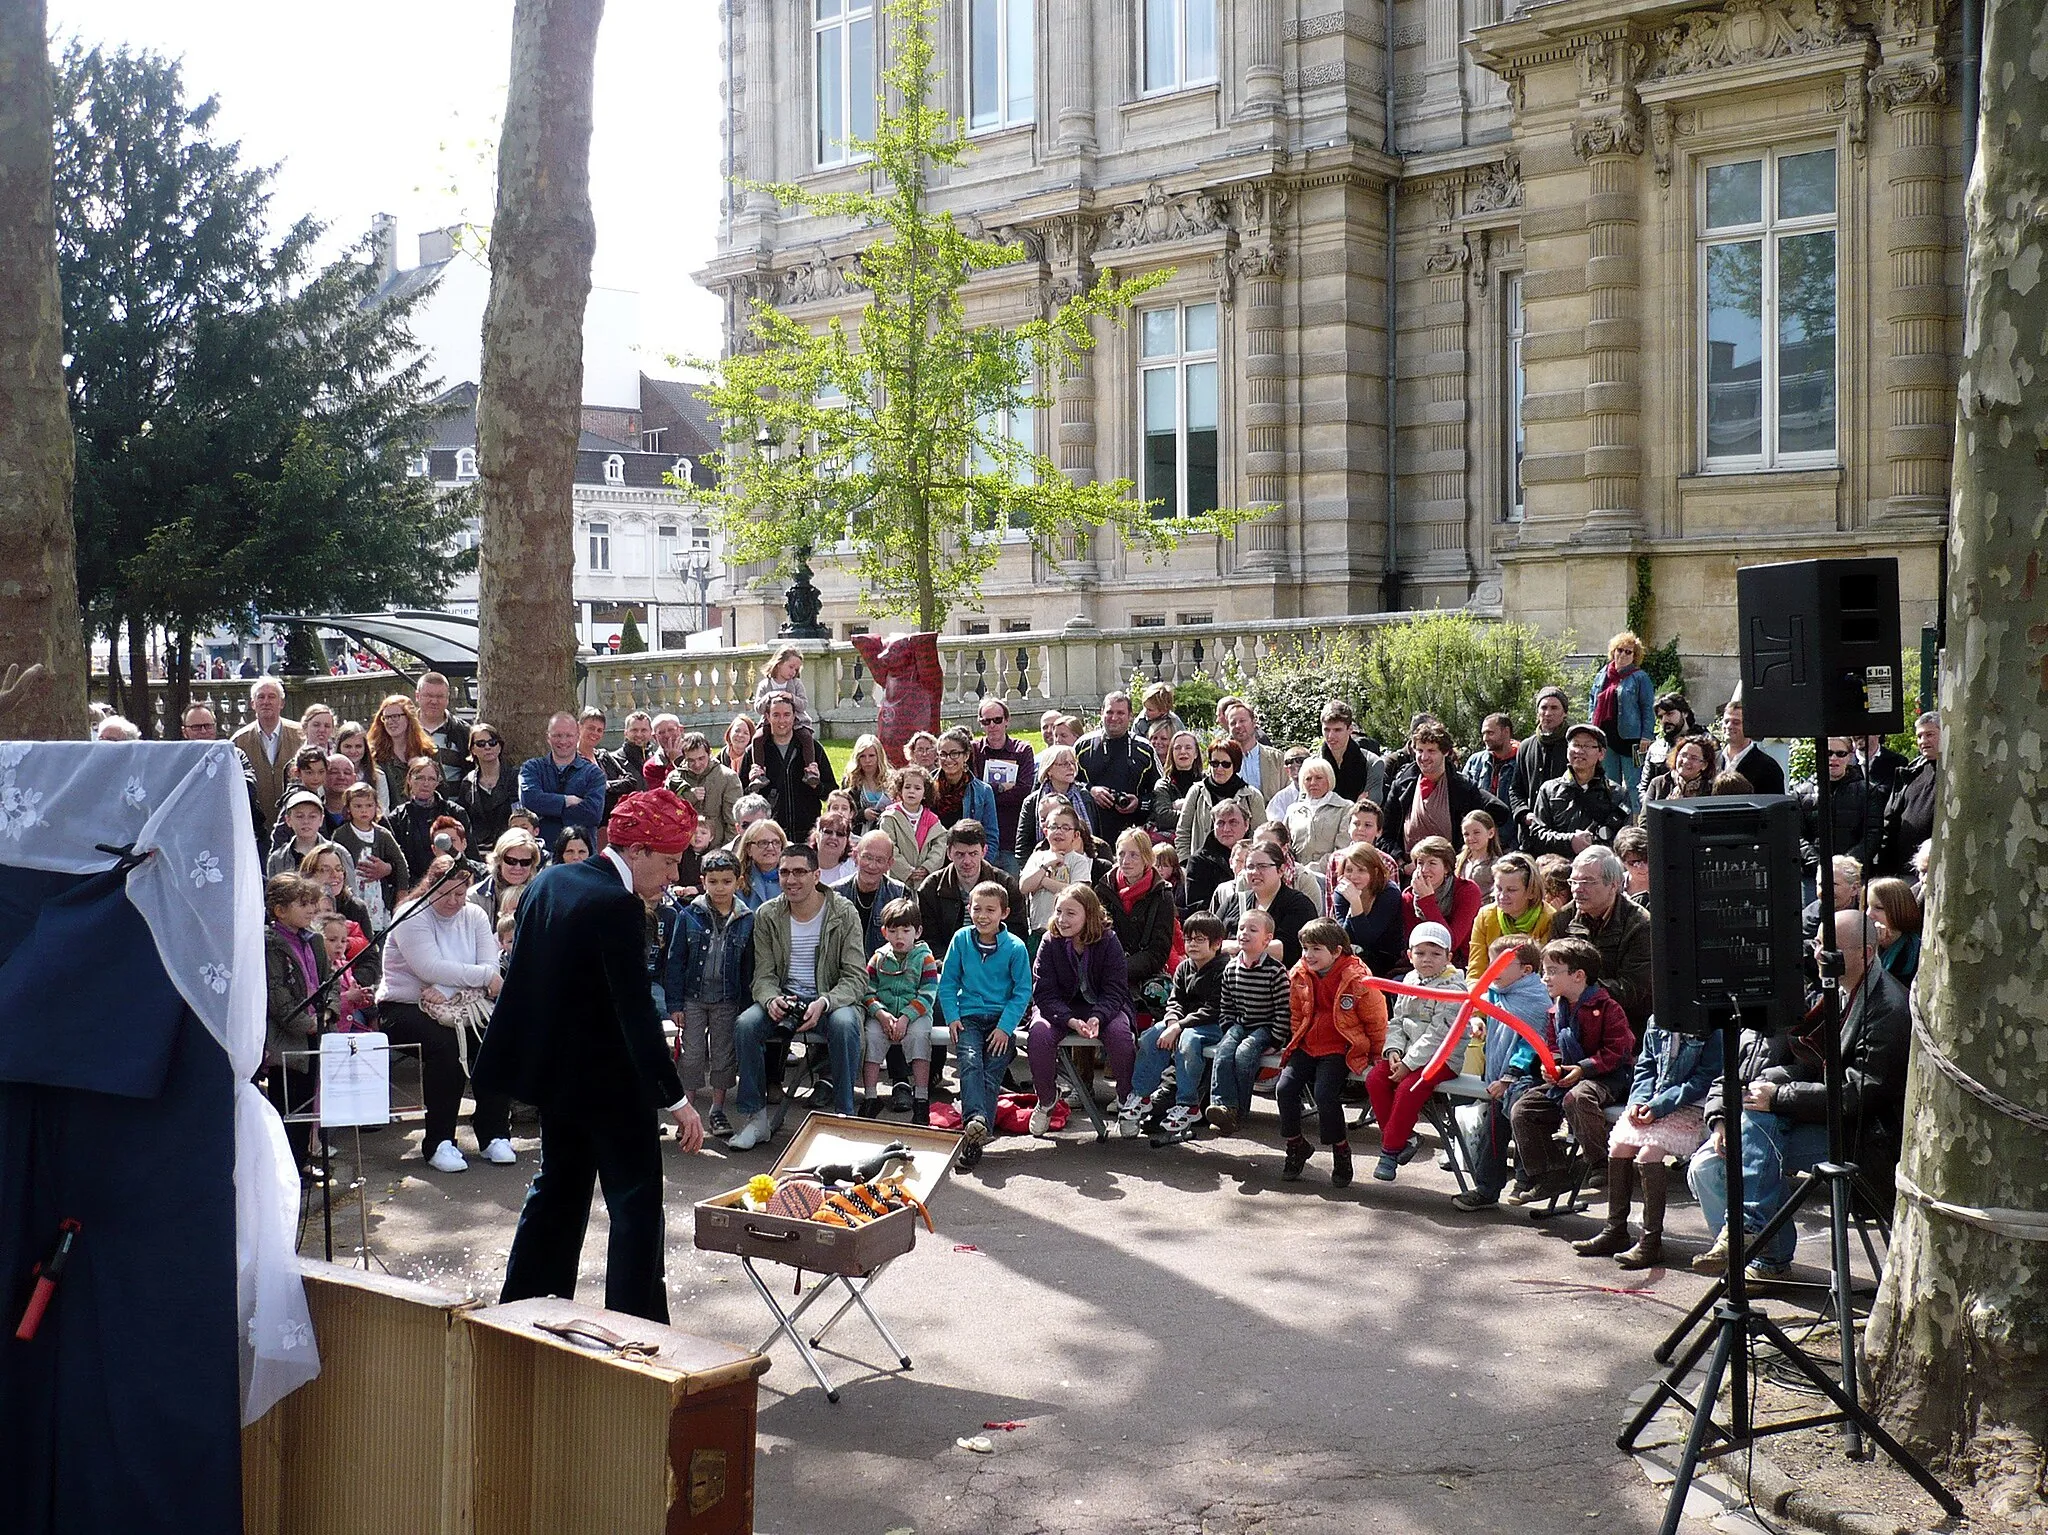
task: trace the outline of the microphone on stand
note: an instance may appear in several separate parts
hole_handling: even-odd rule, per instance
[[[437,853],[448,854],[453,852],[454,844],[450,834],[443,832],[435,835],[432,840],[432,846]]]

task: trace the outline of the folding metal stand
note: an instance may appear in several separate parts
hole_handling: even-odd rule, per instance
[[[787,1311],[758,1272],[753,1256],[741,1256],[742,1265],[755,1290],[776,1319],[776,1325],[754,1352],[765,1354],[779,1336],[787,1338],[827,1396],[828,1403],[838,1404],[839,1391],[830,1381],[816,1353],[826,1335],[851,1308],[858,1306],[897,1358],[903,1371],[912,1369],[912,1360],[868,1301],[864,1292],[887,1270],[893,1258],[858,1278],[835,1274],[822,1277]],[[832,1292],[834,1284],[844,1286],[848,1297],[828,1320],[806,1339],[796,1324],[818,1299]]]

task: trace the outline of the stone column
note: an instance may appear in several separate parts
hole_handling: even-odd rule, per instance
[[[1644,530],[1640,490],[1640,287],[1638,165],[1643,140],[1641,110],[1631,101],[1579,121],[1574,128],[1574,150],[1589,168],[1586,229],[1588,234],[1585,413],[1589,428],[1585,468],[1591,500],[1583,528],[1586,536],[1606,540],[1625,539]]]
[[[1884,65],[1872,76],[1869,89],[1887,109],[1896,137],[1887,161],[1890,196],[1889,216],[1884,222],[1890,269],[1890,286],[1885,317],[1890,339],[1883,377],[1890,410],[1884,445],[1891,480],[1884,516],[1939,517],[1945,512],[1949,496],[1953,395],[1947,346],[1949,296],[1947,284],[1946,156],[1943,138],[1946,78],[1940,60],[1928,57]]]
[[[778,94],[775,73],[774,5],[771,0],[727,0],[727,4],[741,10],[743,26],[735,29],[735,41],[740,43],[743,80],[736,161],[740,177],[760,183],[777,179],[775,134]],[[777,207],[769,193],[757,187],[746,190],[740,207],[748,217],[772,217]],[[803,103],[809,77],[808,68],[799,69],[791,117],[800,123],[811,115]]]
[[[1094,6],[1091,0],[1052,0],[1050,34],[1054,42],[1054,93],[1057,104],[1056,146],[1061,153],[1091,153],[1096,149],[1094,68]]]
[[[1244,112],[1246,116],[1278,116],[1283,108],[1281,58],[1282,26],[1279,0],[1252,0],[1241,9],[1245,19],[1239,38],[1242,53],[1244,86]]]
[[[1233,258],[1235,272],[1241,284],[1245,341],[1245,478],[1248,508],[1257,518],[1239,527],[1237,549],[1245,569],[1281,572],[1287,567],[1287,542],[1285,491],[1285,369],[1282,349],[1281,276],[1284,258],[1278,249],[1269,245],[1240,250]]]

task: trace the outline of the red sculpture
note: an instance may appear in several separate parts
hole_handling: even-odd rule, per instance
[[[905,762],[904,748],[909,738],[920,730],[936,733],[940,729],[943,680],[935,631],[882,637],[869,634],[852,636],[851,643],[867,665],[878,692],[877,733],[890,766],[901,767]]]

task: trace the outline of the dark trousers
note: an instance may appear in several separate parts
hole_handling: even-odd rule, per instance
[[[1283,1063],[1275,1090],[1283,1138],[1292,1140],[1301,1134],[1303,1118],[1302,1109],[1304,1094],[1312,1089],[1319,1119],[1320,1141],[1332,1145],[1347,1141],[1342,1095],[1349,1075],[1347,1058],[1343,1053],[1317,1057],[1298,1050]]]
[[[316,1101],[315,1075],[312,1071],[285,1067],[282,1063],[272,1065],[268,1071],[268,1094],[282,1116],[311,1113]],[[305,1166],[309,1158],[312,1121],[304,1119],[295,1121],[286,1116],[284,1128],[296,1168]]]
[[[573,1298],[594,1185],[602,1189],[610,1220],[605,1308],[666,1324],[669,1316],[664,1275],[663,1191],[659,1133],[653,1115],[636,1104],[623,1104],[616,1113],[601,1120],[558,1111],[542,1113],[539,1166],[520,1214],[500,1302],[543,1296]]]
[[[442,1141],[453,1141],[466,1081],[455,1031],[434,1021],[415,1005],[399,1002],[380,1003],[379,1014],[393,1043],[420,1047],[425,1118],[422,1155],[430,1157]],[[476,1093],[473,1128],[480,1148],[495,1139],[508,1138],[511,1100],[506,1094]],[[468,1048],[472,1059],[480,1045],[481,1035],[471,1031]]]
[[[1531,1180],[1551,1170],[1555,1157],[1553,1135],[1559,1124],[1569,1121],[1581,1155],[1598,1168],[1607,1160],[1608,1128],[1604,1111],[1608,1105],[1622,1101],[1630,1085],[1627,1073],[1618,1073],[1607,1078],[1583,1080],[1561,1093],[1549,1085],[1532,1088],[1515,1100],[1510,1117],[1523,1177]]]

